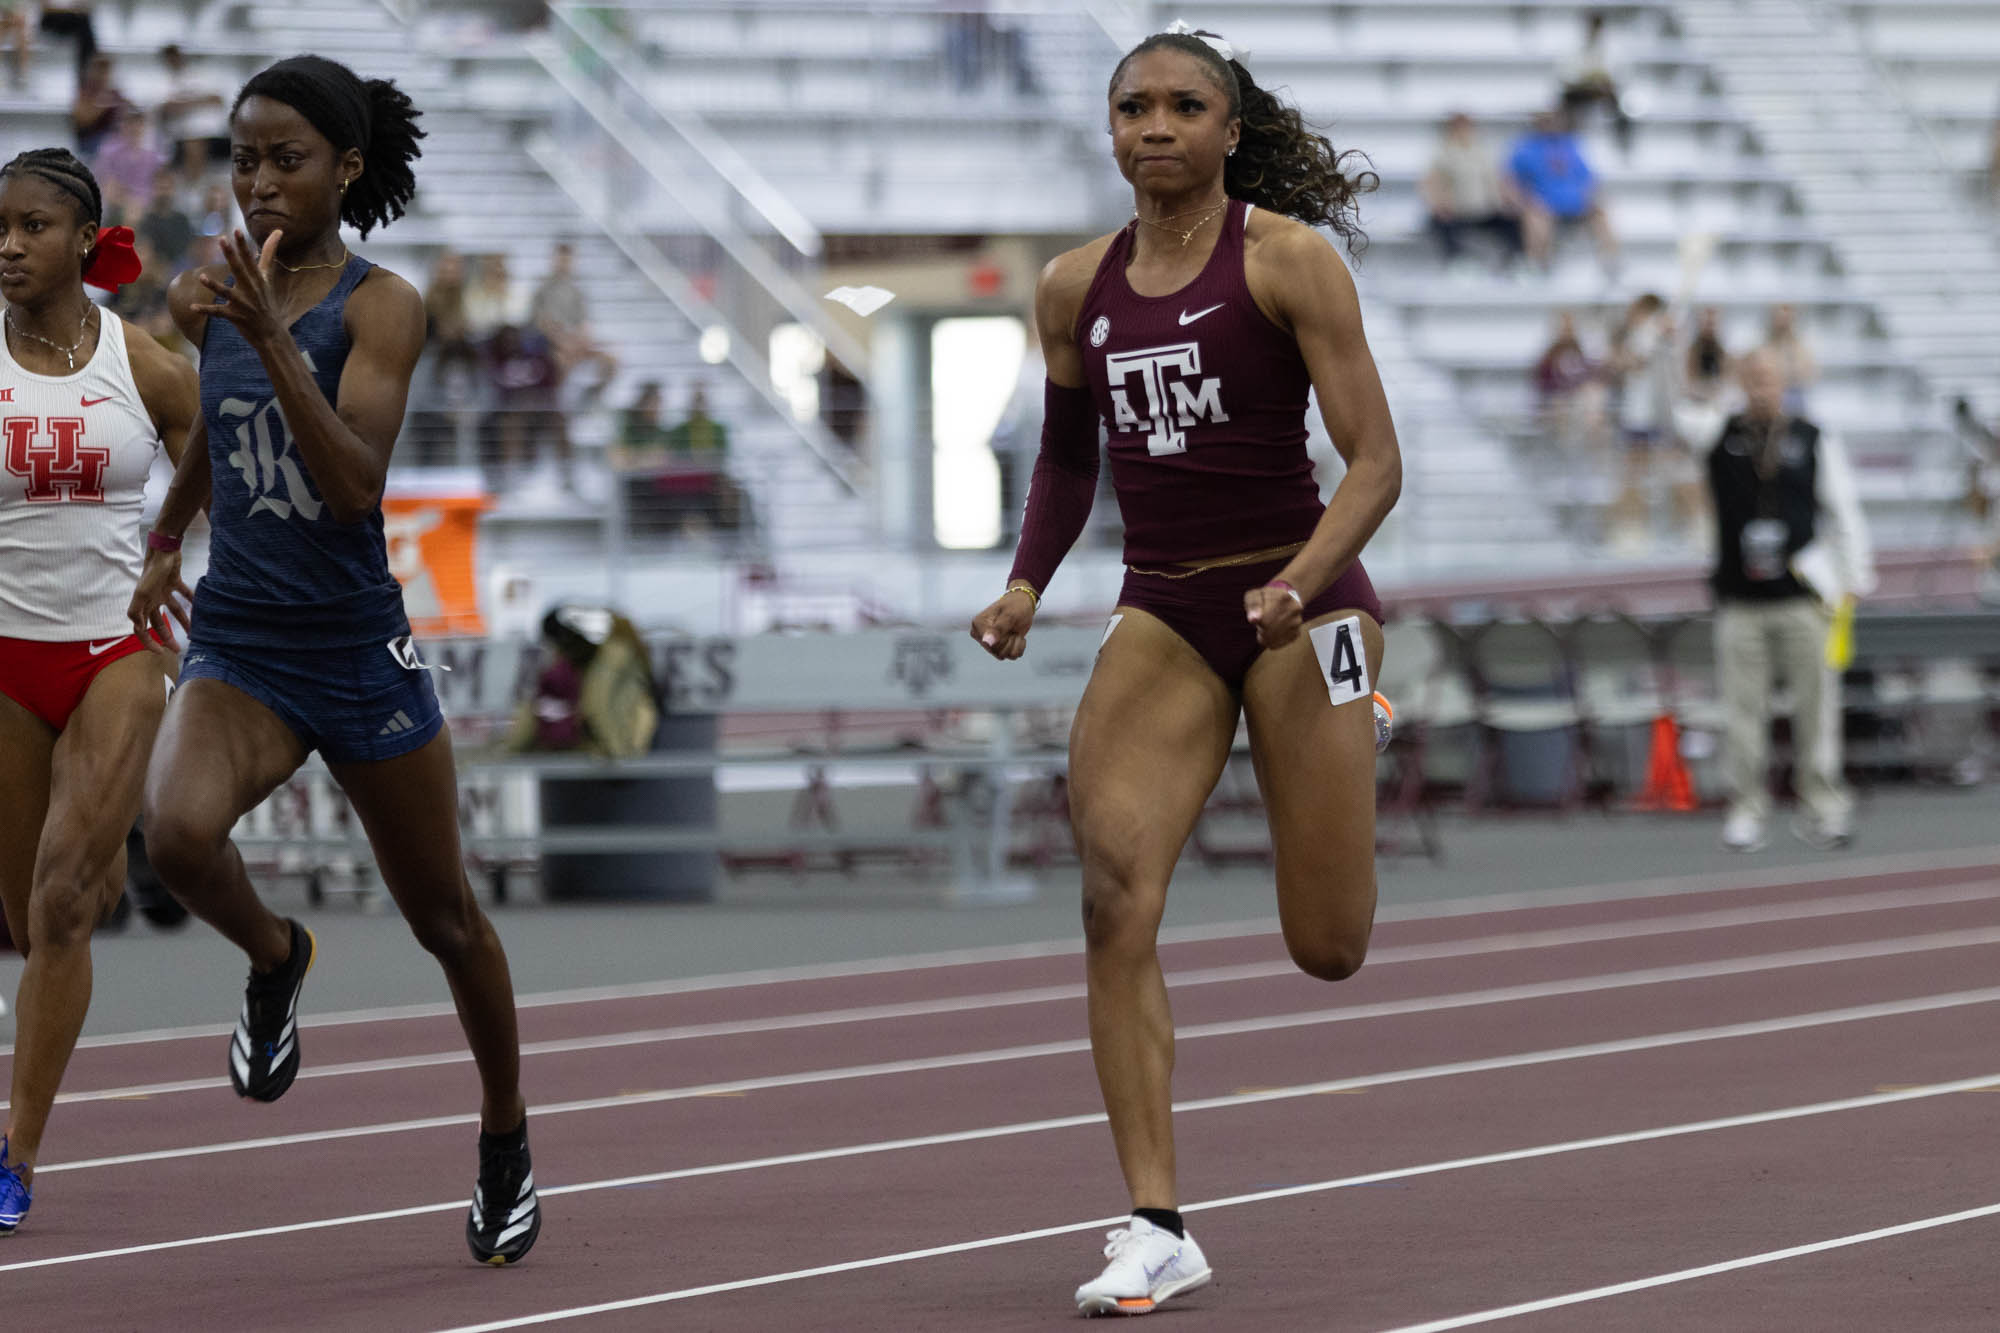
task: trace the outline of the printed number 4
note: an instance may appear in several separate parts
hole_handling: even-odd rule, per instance
[[[1361,663],[1350,625],[1344,622],[1336,626],[1336,635],[1328,674],[1329,682],[1343,686],[1350,692],[1364,692],[1365,671]]]

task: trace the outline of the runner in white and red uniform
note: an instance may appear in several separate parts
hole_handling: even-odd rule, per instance
[[[91,990],[90,932],[123,891],[125,839],[139,808],[146,763],[163,710],[165,687],[160,661],[132,631],[127,612],[142,564],[141,509],[147,474],[162,443],[177,460],[199,411],[194,367],[88,298],[84,282],[111,289],[139,275],[127,228],[100,229],[102,198],[88,168],[65,149],[23,153],[0,168],[0,298],[4,298],[4,336],[0,336],[0,897],[9,933],[26,959],[17,994],[16,1036],[6,1128],[0,1139],[0,1233],[14,1230],[29,1207],[31,1179],[51,1106],[86,1013]]]

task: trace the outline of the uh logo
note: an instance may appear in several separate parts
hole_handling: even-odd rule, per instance
[[[325,505],[315,493],[294,447],[294,439],[275,397],[261,402],[231,397],[223,399],[218,408],[221,418],[241,421],[234,431],[237,447],[226,460],[239,472],[253,497],[247,516],[266,510],[281,519],[289,519],[295,511],[307,521],[317,520]],[[318,374],[310,352],[303,354],[308,370]]]
[[[1114,430],[1138,430],[1149,422],[1152,430],[1145,436],[1150,456],[1184,453],[1187,447],[1185,430],[1203,419],[1219,424],[1230,421],[1220,402],[1220,378],[1198,378],[1201,368],[1200,344],[1194,342],[1107,354],[1106,367],[1114,409]],[[1146,418],[1143,422],[1132,405],[1129,383],[1135,376],[1146,399]]]

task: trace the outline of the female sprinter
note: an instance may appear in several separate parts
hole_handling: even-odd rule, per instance
[[[1070,746],[1071,814],[1081,860],[1092,1053],[1133,1210],[1132,1222],[1110,1234],[1109,1265],[1075,1294],[1085,1313],[1141,1313],[1210,1279],[1209,1266],[1178,1215],[1169,1097],[1174,1035],[1155,943],[1171,869],[1225,763],[1242,711],[1273,837],[1281,927],[1293,960],[1313,977],[1344,979],[1361,965],[1374,920],[1374,723],[1370,684],[1381,664],[1380,606],[1356,556],[1399,496],[1401,457],[1346,268],[1314,225],[1356,238],[1355,195],[1369,180],[1343,175],[1341,158],[1233,60],[1227,45],[1172,31],[1147,38],[1119,63],[1108,93],[1115,159],[1134,189],[1135,221],[1050,263],[1037,286],[1037,320],[1048,369],[1045,430],[1008,591],[973,620],[972,634],[1000,659],[1020,657],[1043,589],[1086,520],[1096,479],[1099,419],[1108,424],[1113,478],[1125,523],[1128,574],[1073,727]],[[1309,388],[1348,467],[1329,504],[1321,505],[1305,447]]]
[[[130,230],[100,230],[103,202],[91,171],[64,148],[25,152],[0,168],[0,296],[4,296],[4,337],[0,337],[0,605],[0,894],[10,934],[24,952],[7,1124],[0,1141],[0,1233],[14,1231],[31,1204],[30,1185],[48,1117],[93,991],[90,933],[123,893],[125,840],[139,807],[147,758],[166,698],[161,668],[124,625],[124,609],[140,570],[140,520],[145,479],[162,440],[178,461],[198,408],[194,368],[86,296],[84,282],[112,289],[139,276]]]
[[[530,1168],[511,981],[501,944],[472,896],[460,861],[454,759],[434,693],[412,645],[399,587],[387,568],[380,495],[426,329],[421,297],[405,280],[346,251],[341,223],[366,232],[401,215],[412,192],[418,116],[403,92],[322,58],[301,55],[266,68],[244,86],[230,115],[234,194],[249,231],[224,240],[225,264],[181,275],[169,295],[174,317],[201,354],[202,447],[187,450],[156,522],[131,622],[167,634],[182,611],[178,545],[189,520],[208,503],[212,528],[210,567],[193,596],[187,651],[146,782],[146,835],[154,866],[179,899],[248,954],[252,970],[227,1063],[240,1095],[270,1102],[286,1092],[300,1064],[295,1005],[316,949],[311,933],[260,904],[227,833],[317,748],[359,815],[387,887],[421,944],[443,964],[483,1086],[478,1178],[466,1234],[475,1258],[497,1264],[520,1259],[535,1241],[541,1221]]]

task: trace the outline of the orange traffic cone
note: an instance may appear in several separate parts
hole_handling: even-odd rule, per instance
[[[1685,812],[1697,809],[1691,777],[1680,753],[1680,730],[1673,714],[1662,714],[1653,722],[1647,771],[1643,788],[1634,803],[1637,809]]]

